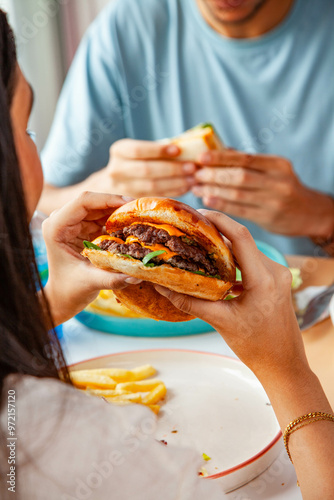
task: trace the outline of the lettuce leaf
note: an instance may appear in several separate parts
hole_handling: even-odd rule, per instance
[[[147,267],[154,267],[155,264],[149,262],[155,257],[167,252],[163,250],[157,250],[159,251],[155,251],[151,252],[148,254],[143,258],[142,263]]]
[[[93,243],[86,240],[84,240],[83,243],[84,247],[86,248],[102,251],[104,250],[102,249],[97,245]]]

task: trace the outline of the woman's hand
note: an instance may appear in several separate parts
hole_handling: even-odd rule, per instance
[[[114,210],[130,200],[119,196],[114,195],[83,192],[80,196],[52,214],[43,224],[43,233],[47,249],[49,269],[49,279],[45,288],[45,292],[49,301],[54,322],[59,324],[67,320],[79,312],[95,299],[101,289],[123,289],[129,284],[137,283],[140,281],[122,274],[113,273],[96,268],[79,253],[83,250],[83,240],[91,240],[102,234],[105,221]]]
[[[289,270],[271,261],[258,250],[252,237],[246,228],[220,213],[219,212],[201,211],[232,243],[232,250],[241,268],[244,289],[240,296],[230,301],[210,302],[175,293],[156,285],[156,290],[166,297],[177,307],[183,311],[207,321],[220,333],[232,349],[239,357],[257,376],[262,384],[270,400],[282,430],[292,421],[305,414],[316,411],[332,413],[331,407],[317,378],[308,365],[301,336],[292,305],[291,294],[291,274]],[[310,425],[304,426],[292,435],[289,441],[289,448],[297,474],[304,500],[324,499],[329,500],[334,498],[333,464],[334,460],[334,422],[323,421]]]
[[[303,344],[293,308],[291,296],[291,274],[289,270],[267,258],[257,248],[255,242],[246,228],[219,212],[200,210],[230,241],[233,252],[242,271],[243,285],[243,291],[239,297],[229,301],[209,302],[173,292],[157,286],[156,289],[182,311],[201,318],[213,326],[222,336],[239,358],[253,370],[258,377],[275,377],[280,374],[289,375],[302,364],[307,365]]]

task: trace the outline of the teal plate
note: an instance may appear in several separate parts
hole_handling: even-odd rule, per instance
[[[259,250],[272,260],[288,268],[288,264],[283,254],[275,248],[268,244],[264,242],[256,240],[256,244]]]
[[[199,319],[179,323],[151,320],[153,319],[129,318],[116,317],[106,314],[95,314],[84,310],[76,316],[76,319],[87,327],[109,333],[128,336],[145,337],[165,337],[182,336],[198,334],[214,331],[214,328],[205,322]],[[268,244],[260,241],[255,241],[260,251],[276,262],[285,266],[288,265],[283,255],[277,250]]]
[[[167,337],[193,335],[213,331],[215,329],[205,322],[199,319],[195,319],[190,321],[177,323],[141,318],[124,318],[101,314],[97,314],[85,311],[83,311],[76,316],[76,319],[85,325],[93,329],[109,333],[128,336],[143,337]]]

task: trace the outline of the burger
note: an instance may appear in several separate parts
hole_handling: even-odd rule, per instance
[[[114,272],[121,272],[144,281],[114,292],[120,302],[134,312],[157,320],[174,321],[185,321],[194,318],[176,308],[164,297],[155,290],[153,284],[158,284],[177,292],[212,301],[220,300],[227,294],[235,281],[235,266],[233,258],[221,235],[212,223],[197,211],[181,202],[172,199],[171,198],[139,198],[126,204],[115,210],[106,222],[107,235],[101,235],[92,242],[84,242],[85,247],[82,253],[97,267]]]

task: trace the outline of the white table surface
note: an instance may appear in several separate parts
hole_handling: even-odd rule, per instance
[[[184,349],[217,353],[236,357],[217,332],[187,336],[160,338],[149,338],[114,335],[90,329],[73,319],[64,325],[63,346],[68,364],[74,363],[96,357],[114,353],[137,350],[156,349]],[[298,500],[302,499],[293,467],[288,458],[282,443],[282,451],[274,463],[262,474],[251,482],[228,495],[231,500],[266,500],[270,499],[281,500]]]

